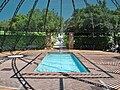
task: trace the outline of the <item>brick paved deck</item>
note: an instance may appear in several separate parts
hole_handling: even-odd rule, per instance
[[[120,67],[120,54],[116,53],[106,52],[99,51],[77,50],[65,50],[62,52],[71,52],[76,55],[76,56],[86,67],[90,72],[84,73],[35,73],[34,70],[38,65],[47,53],[48,52],[58,52],[58,50],[38,50],[34,51],[30,50],[31,51],[17,51],[12,53],[15,54],[22,54],[26,56],[23,58],[17,58],[15,63],[17,67],[20,74],[15,74],[14,67],[12,67],[12,61],[14,61],[14,60],[6,58],[7,55],[11,55],[11,53],[7,52],[0,53],[0,90],[13,90],[17,89],[24,90],[23,84],[24,82],[23,80],[25,79],[28,84],[28,88],[27,86],[28,90],[30,85],[33,89],[38,90],[103,90],[103,87],[97,87],[101,85],[102,84],[98,81],[101,80],[108,85],[110,84],[114,85],[115,89],[119,89],[120,87],[120,83],[117,83],[120,78],[120,73],[119,75],[120,70],[119,65]],[[9,87],[8,88],[8,89],[5,88]],[[116,63],[118,64],[113,64]],[[21,78],[22,75],[22,80]],[[112,80],[113,82],[110,81]]]

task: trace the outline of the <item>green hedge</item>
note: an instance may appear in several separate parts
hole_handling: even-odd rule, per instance
[[[69,40],[69,36],[67,35],[65,35],[63,39],[64,39],[64,43],[66,47],[67,48],[68,48]]]
[[[120,37],[116,37],[117,42],[120,44]]]
[[[23,50],[27,49],[27,46],[31,45],[32,46],[36,46],[35,50],[36,49],[44,49],[45,47],[46,36],[42,35],[41,36],[35,35],[31,35],[27,36],[23,35],[0,35],[0,48],[2,51],[17,50]]]
[[[99,50],[103,50],[108,43],[110,39],[108,38],[110,37],[84,37],[76,36],[74,37],[75,41],[74,48],[77,49],[90,49]]]

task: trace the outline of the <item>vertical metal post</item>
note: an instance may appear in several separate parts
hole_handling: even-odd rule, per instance
[[[73,49],[74,47],[74,32],[69,32],[69,49]]]
[[[50,32],[46,32],[46,49],[51,49],[51,33]]]

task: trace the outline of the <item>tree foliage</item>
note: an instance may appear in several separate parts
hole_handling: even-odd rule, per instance
[[[10,19],[7,21],[0,22],[0,27],[9,27],[9,24],[11,20],[12,20],[12,30],[24,31],[28,30],[27,31],[37,32],[35,31],[43,31],[44,28],[45,16],[46,9],[43,9],[41,12],[40,9],[35,9],[34,12],[33,12],[31,17],[30,17],[31,11],[31,9],[28,13],[28,14],[25,15],[19,14],[16,15],[14,19],[13,17],[13,21],[12,19]],[[53,10],[48,10],[48,13],[46,18],[45,31],[55,31],[59,29],[60,27],[60,16],[58,16],[58,14]],[[30,18],[30,21],[29,19]],[[62,22],[63,24],[63,21]]]
[[[65,21],[65,25],[66,27],[65,29],[69,31],[72,31],[80,33],[86,32],[90,33],[94,32],[99,33],[104,32],[102,33],[107,33],[112,31],[116,31],[120,30],[120,9],[112,10],[111,10],[107,8],[105,0],[103,2],[99,2],[99,4],[93,5],[88,4],[86,7],[87,8],[77,9],[76,10],[73,14],[72,17]]]
[[[107,8],[105,0],[102,1],[104,2],[98,2],[98,4],[94,5],[87,4],[85,8],[80,9],[76,9],[74,13],[72,14],[71,18],[70,18],[64,22],[64,26],[65,30],[79,32],[85,32],[92,33],[97,32],[95,33],[103,32],[105,33],[113,31],[118,33],[120,29],[120,9],[112,10],[111,10],[108,8]],[[44,29],[44,23],[45,25],[45,31],[59,31],[61,28],[60,20],[61,20],[60,16],[53,10],[48,10],[48,13],[46,18],[46,22],[45,24],[45,19],[46,9],[41,10],[39,9],[35,9],[33,13],[29,23],[28,24],[30,13],[31,15],[31,9],[26,15],[18,14],[16,16],[13,20],[12,27],[13,30],[26,31],[43,31]],[[8,20],[0,22],[0,27],[9,27],[9,22],[10,24],[11,19]],[[62,19],[62,28],[63,26],[63,17]]]

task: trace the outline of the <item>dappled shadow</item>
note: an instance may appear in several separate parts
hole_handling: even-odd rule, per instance
[[[24,77],[22,77],[22,75],[19,71],[16,64],[16,58],[13,58],[12,61],[12,68],[14,73],[17,73],[15,75],[16,77],[26,90],[30,89],[34,90],[34,88],[26,81]]]
[[[20,72],[30,64],[35,60],[38,58],[36,57],[38,57],[43,53],[41,53],[38,55],[33,59],[29,62],[23,59],[19,58],[21,60],[27,63],[25,66],[23,66],[19,71],[16,64],[16,58],[12,58],[12,63],[11,63],[14,74],[14,75],[11,76],[12,79],[13,77],[17,78],[22,85],[26,90],[31,89],[31,90],[35,90],[26,80],[22,75]]]
[[[2,57],[4,58],[0,59],[0,64],[2,64],[8,61],[9,59],[10,58]]]
[[[10,77],[14,77],[14,76],[25,68],[38,58],[42,53],[41,53],[38,55],[33,59],[24,66],[16,73],[12,76]]]
[[[62,72],[60,72],[62,75],[67,77],[68,78],[77,80],[85,83],[93,85],[99,87],[107,89],[108,87],[105,86],[101,84],[93,82],[86,80],[83,79],[79,77],[73,77],[66,73]],[[109,88],[111,89],[110,86]]]
[[[60,82],[59,80],[60,84],[60,90],[64,90],[64,87],[63,78],[60,78]]]
[[[120,72],[116,73],[118,72],[106,71],[108,73],[114,74],[118,74],[119,76]],[[97,70],[95,71],[102,72],[104,71],[98,70]]]
[[[113,76],[104,70],[94,63],[92,62],[84,56],[79,53],[78,54],[84,58],[89,62],[96,67],[101,71],[108,75],[109,77],[113,78]]]
[[[24,59],[20,58],[17,58],[24,62],[29,63],[29,62]]]
[[[37,66],[40,64],[36,62],[33,62],[33,64],[35,64]]]
[[[114,56],[116,57],[111,57],[119,60],[120,60],[120,56]]]

